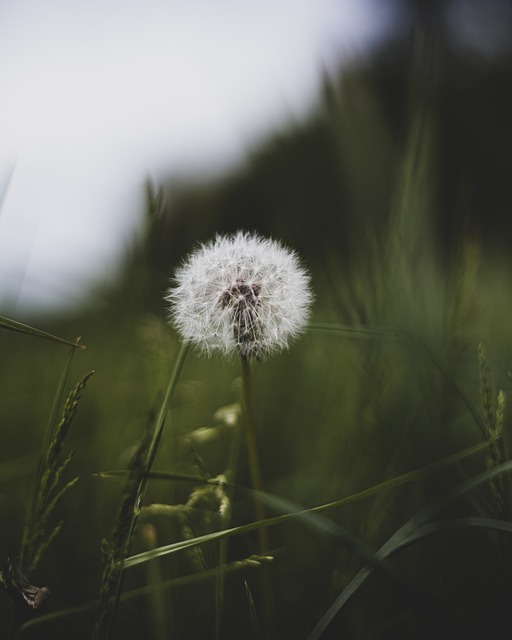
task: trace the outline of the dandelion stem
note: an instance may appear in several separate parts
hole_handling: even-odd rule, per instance
[[[254,426],[252,401],[251,386],[251,373],[249,360],[244,357],[241,358],[242,368],[243,392],[243,397],[245,416],[246,438],[250,474],[252,487],[255,492],[254,497],[256,520],[263,520],[265,516],[263,505],[258,493],[263,491],[258,451],[255,431]],[[264,528],[259,529],[260,551],[263,555],[268,549],[266,530]]]
[[[261,496],[263,489],[255,430],[254,428],[251,386],[251,372],[249,360],[241,355],[243,390],[243,402],[245,417],[245,427],[248,457],[252,487],[254,491],[254,503],[256,520],[261,521],[265,519],[265,513]],[[272,587],[267,567],[263,567],[261,575],[262,579],[264,618],[267,638],[274,638],[274,616],[272,592]],[[269,548],[267,531],[265,527],[259,527],[258,534],[260,551],[261,555],[265,555]]]

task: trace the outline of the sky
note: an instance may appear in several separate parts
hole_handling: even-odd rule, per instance
[[[92,286],[115,273],[115,265],[141,218],[145,181],[182,174],[198,175],[226,170],[241,159],[255,141],[292,118],[304,118],[316,99],[322,71],[364,53],[366,45],[377,42],[396,18],[387,3],[372,0],[76,0],[0,0],[0,314],[14,317],[27,311],[49,311],[79,304]]]

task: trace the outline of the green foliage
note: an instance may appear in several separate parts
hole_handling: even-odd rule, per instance
[[[29,573],[33,572],[40,560],[42,555],[60,531],[63,525],[62,521],[49,529],[50,518],[63,495],[77,482],[78,476],[67,482],[63,482],[63,478],[74,455],[74,451],[64,454],[63,446],[76,413],[81,398],[82,392],[93,372],[83,377],[71,391],[65,403],[62,416],[49,443],[37,482],[37,490],[35,500],[25,528],[20,555],[21,562]]]
[[[150,432],[149,428],[154,420],[151,414],[145,435],[136,448],[130,461],[125,485],[116,521],[110,542],[103,538],[101,548],[104,566],[100,592],[100,600],[92,637],[98,639],[108,637],[117,605],[121,587],[122,571],[122,562],[128,553],[135,530],[135,524],[146,460],[150,444]]]
[[[51,322],[54,334],[84,333],[89,348],[80,354],[82,364],[96,370],[96,381],[75,417],[72,401],[52,441],[43,482],[46,494],[36,520],[44,525],[26,560],[45,555],[39,566],[53,595],[47,614],[24,623],[21,637],[88,637],[96,622],[97,637],[125,638],[169,634],[188,639],[257,637],[265,623],[260,572],[266,571],[272,583],[277,637],[422,638],[497,637],[502,625],[510,626],[510,511],[509,472],[510,416],[505,404],[512,359],[510,258],[496,250],[507,236],[509,223],[498,214],[509,206],[498,176],[509,174],[507,119],[486,117],[488,96],[510,72],[505,67],[487,71],[443,59],[443,51],[425,40],[403,57],[345,70],[340,81],[326,77],[318,105],[310,119],[278,132],[227,177],[203,184],[148,186],[146,227],[127,253],[117,285],[99,292],[88,307]],[[312,271],[316,297],[313,323],[291,351],[252,368],[254,424],[264,490],[256,494],[266,510],[264,523],[256,521],[246,447],[234,456],[240,411],[239,371],[229,362],[184,357],[173,331],[166,324],[161,297],[173,268],[198,241],[243,227],[274,236],[298,250]],[[33,341],[2,331],[2,411],[6,443],[0,465],[2,522],[15,523],[18,505],[26,502],[40,415],[46,415],[60,361],[45,340]],[[71,500],[61,500],[69,458],[62,445],[72,416],[77,483]],[[139,442],[141,417],[170,378],[151,434]],[[49,523],[58,506],[66,523],[55,546],[44,547],[58,530]],[[259,553],[254,536],[265,526],[270,544],[268,555]],[[0,530],[0,550],[8,555],[10,526]],[[140,505],[145,525],[134,528]],[[498,222],[489,229],[484,216]],[[219,415],[218,406],[235,409]],[[229,503],[229,519],[220,511]]]
[[[491,469],[500,465],[506,458],[503,441],[503,429],[505,410],[505,393],[501,390],[496,394],[491,370],[487,362],[484,346],[479,343],[478,350],[480,377],[480,392],[487,437],[489,444],[489,454],[486,460],[487,469]],[[506,494],[504,480],[502,475],[492,477],[490,481],[491,494],[496,517],[503,517],[510,511]]]

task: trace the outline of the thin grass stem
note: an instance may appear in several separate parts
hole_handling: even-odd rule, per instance
[[[55,342],[65,345],[70,346],[74,349],[86,349],[85,345],[80,345],[76,342],[74,343],[53,335],[41,330],[3,316],[0,316],[0,328],[30,335]]]
[[[140,508],[149,479],[149,475],[157,453],[165,422],[173,395],[185,362],[189,347],[187,343],[183,343],[178,354],[170,379],[155,422],[153,434],[148,450],[144,466],[141,470],[139,483],[135,493],[132,516],[123,552],[124,556],[123,561],[129,554]],[[99,630],[96,625],[93,635],[94,640],[107,640],[110,634],[124,584],[124,567],[121,565],[113,596],[108,619]],[[98,612],[98,620],[102,612]]]
[[[171,400],[183,368],[189,348],[188,343],[184,343],[181,347],[167,388],[156,420],[154,434],[149,448],[145,471],[150,471],[154,462],[161,437],[167,414],[169,410]]]
[[[216,575],[217,567],[209,570],[166,580],[158,583],[148,584],[123,592],[120,597],[120,601],[124,603],[162,591],[176,590],[182,587],[203,583]],[[24,622],[18,632],[18,637],[35,628],[54,622],[93,612],[100,605],[100,600],[96,599],[77,606],[69,607],[40,615]],[[252,556],[244,559],[233,561],[225,567],[224,574],[231,574],[243,571],[251,571],[260,570],[262,565],[268,561],[268,557]]]
[[[126,569],[148,561],[156,557],[170,554],[195,545],[237,535],[248,533],[264,526],[269,527],[280,525],[297,519],[301,520],[310,516],[333,510],[369,497],[385,489],[390,489],[421,478],[448,465],[453,464],[469,456],[480,452],[488,448],[488,443],[484,442],[461,451],[451,454],[440,460],[410,472],[400,475],[351,495],[332,502],[326,503],[307,509],[300,508],[280,498],[267,494],[261,494],[262,499],[266,500],[268,504],[281,511],[285,510],[284,514],[266,518],[263,522],[257,521],[201,536],[188,540],[163,546],[151,552],[144,552],[128,558],[124,562],[122,566]]]

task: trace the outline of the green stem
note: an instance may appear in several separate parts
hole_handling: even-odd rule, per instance
[[[157,452],[163,429],[173,394],[180,376],[188,351],[188,344],[182,344],[156,420],[152,439],[148,449],[145,466],[141,474],[141,477],[134,503],[133,516],[126,541],[125,552],[125,558],[129,555],[133,536],[138,516],[139,508],[142,502],[149,477]],[[97,640],[100,638],[108,639],[119,603],[124,581],[124,570],[121,570],[119,577],[116,584],[110,616],[105,626],[105,631],[93,631],[93,638]]]
[[[224,598],[225,580],[226,571],[228,556],[228,539],[224,538],[219,540],[218,545],[218,562],[216,570],[216,593],[215,622],[215,640],[221,640],[221,633],[222,611]],[[240,426],[237,421],[237,428],[235,429],[227,462],[227,472],[226,476],[228,480],[226,487],[226,491],[231,504],[233,503],[239,458],[241,437],[240,430]],[[231,515],[228,520],[231,522]]]
[[[244,405],[247,451],[252,488],[254,489],[254,501],[256,520],[264,520],[265,514],[259,492],[263,492],[263,485],[261,475],[257,443],[254,425],[251,386],[251,375],[250,364],[247,358],[242,358],[243,401]],[[266,530],[263,528],[259,530],[260,552],[264,555],[268,550],[268,546]]]
[[[254,503],[256,520],[261,521],[265,519],[265,512],[262,501],[263,485],[262,481],[256,436],[254,425],[251,386],[251,373],[250,364],[247,358],[241,357],[243,389],[243,402],[245,418],[245,430],[250,474],[252,487],[254,491]],[[264,627],[266,632],[265,637],[269,639],[275,638],[274,627],[275,618],[272,591],[272,585],[268,567],[261,567]],[[258,528],[259,550],[262,555],[267,555],[269,548],[267,529],[263,526]]]
[[[171,399],[180,376],[188,352],[189,344],[183,344],[181,348],[170,379],[155,425],[155,429],[152,441],[149,448],[147,460],[144,472],[146,473],[150,471],[154,462],[166,417],[169,410]],[[145,488],[145,479],[142,480],[141,491]]]

